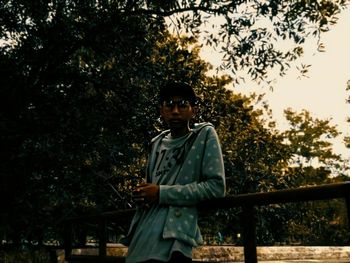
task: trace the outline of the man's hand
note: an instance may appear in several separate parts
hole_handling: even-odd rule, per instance
[[[159,195],[159,185],[147,183],[141,183],[143,184],[138,185],[134,191],[133,192],[133,200],[139,205],[143,207],[147,207],[151,204],[158,201]]]

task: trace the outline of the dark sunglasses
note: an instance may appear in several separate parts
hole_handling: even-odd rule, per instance
[[[175,105],[177,106],[179,111],[183,111],[188,110],[191,104],[190,103],[188,100],[165,100],[162,105],[165,110],[169,110],[170,111],[174,109]]]

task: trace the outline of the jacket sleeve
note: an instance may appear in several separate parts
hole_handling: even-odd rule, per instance
[[[225,177],[222,153],[217,134],[212,126],[207,132],[205,139],[199,138],[198,144],[202,146],[203,151],[199,160],[186,160],[186,162],[192,163],[190,162],[200,161],[200,171],[194,171],[201,173],[199,177],[201,180],[182,185],[177,184],[175,185],[160,185],[159,196],[159,203],[164,205],[185,206],[195,205],[199,202],[204,200],[222,197],[225,195]]]

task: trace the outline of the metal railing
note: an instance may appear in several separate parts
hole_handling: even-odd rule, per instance
[[[203,202],[199,205],[199,209],[206,210],[223,209],[237,207],[241,207],[243,216],[243,229],[244,263],[257,263],[256,227],[255,216],[255,206],[261,206],[273,204],[322,200],[344,198],[346,202],[348,221],[350,227],[350,181],[346,182],[338,183],[314,186],[302,187],[294,189],[289,189],[263,193],[252,193],[229,196],[222,198]],[[134,209],[103,213],[96,215],[86,216],[70,218],[65,221],[64,247],[67,262],[124,262],[124,258],[118,257],[107,256],[107,222],[113,222],[124,223],[129,221],[135,211]],[[73,243],[72,241],[73,225],[81,222],[89,222],[97,225],[98,233],[98,255],[94,256],[72,255]]]

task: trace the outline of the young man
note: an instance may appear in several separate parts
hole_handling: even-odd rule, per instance
[[[138,203],[139,207],[132,221],[128,236],[123,243],[129,246],[126,263],[147,262],[192,262],[192,248],[199,245],[203,242],[197,223],[197,210],[196,206],[198,202],[208,199],[223,197],[225,193],[225,180],[222,153],[216,132],[210,123],[197,124],[191,129],[190,122],[195,115],[197,108],[196,104],[197,98],[191,86],[184,83],[177,83],[173,82],[166,85],[160,92],[160,113],[169,128],[160,134],[151,141],[151,150],[149,156],[146,175],[147,179],[146,183],[139,185],[134,192],[134,200]]]

